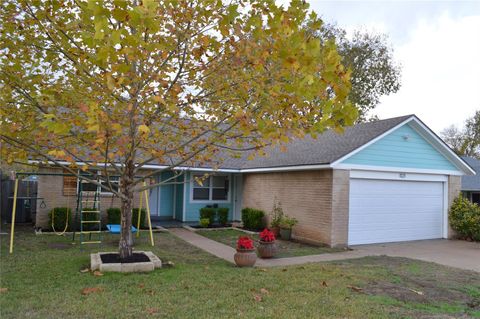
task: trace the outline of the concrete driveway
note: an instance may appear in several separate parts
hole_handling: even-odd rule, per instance
[[[480,243],[467,242],[467,241],[439,239],[440,240],[429,240],[405,242],[352,246],[354,250],[363,255],[384,255],[396,257],[403,257],[438,263],[439,264],[458,268],[480,272]]]

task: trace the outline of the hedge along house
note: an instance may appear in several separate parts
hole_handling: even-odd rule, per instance
[[[345,129],[343,135],[329,130],[315,138],[307,137],[290,141],[286,152],[282,152],[278,147],[267,149],[267,156],[246,161],[247,153],[240,158],[226,158],[218,169],[207,167],[176,167],[183,173],[171,183],[150,190],[150,204],[152,219],[165,220],[172,219],[184,222],[196,222],[199,218],[199,209],[207,205],[229,208],[229,219],[240,220],[242,207],[253,207],[269,212],[276,200],[280,201],[285,212],[299,221],[293,232],[293,236],[300,240],[334,246],[440,238],[452,236],[448,226],[448,208],[455,197],[461,192],[461,176],[475,174],[471,167],[450,150],[451,149],[414,115],[360,124]],[[172,176],[173,172],[164,171],[155,177],[155,181],[165,180]],[[160,164],[152,164],[143,168],[159,170],[165,167]],[[201,185],[194,177],[202,177],[206,172],[210,175]],[[39,180],[39,189],[45,187]]]

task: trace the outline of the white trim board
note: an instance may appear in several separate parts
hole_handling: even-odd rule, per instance
[[[395,172],[373,171],[366,171],[352,170],[350,173],[350,179],[367,179],[390,180],[394,180],[403,181],[401,180],[410,181],[425,181],[448,182],[448,176],[444,175],[423,174],[413,173]]]
[[[465,175],[460,171],[441,170],[429,169],[423,169],[403,167],[398,167],[376,166],[367,165],[349,164],[340,164],[333,167],[334,169],[353,170],[377,171],[388,172],[397,172],[414,173],[423,174],[446,175],[455,175],[460,176]]]

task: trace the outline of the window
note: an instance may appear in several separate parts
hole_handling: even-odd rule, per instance
[[[82,189],[83,191],[96,192],[97,190],[97,185],[92,183],[87,182],[83,182],[82,185]],[[110,183],[112,187],[115,191],[118,191],[119,181],[119,177],[117,176],[109,176]],[[100,182],[101,184],[107,186],[105,187],[109,187],[109,185],[107,181],[100,176]],[[103,194],[111,194],[111,192],[104,188],[101,188],[100,191]],[[87,178],[93,179],[97,178],[95,177],[89,177]]]
[[[480,205],[480,192],[476,193],[472,193],[471,196],[471,201],[474,203],[476,203]]]
[[[197,179],[201,179],[203,175],[193,175],[192,200],[195,201],[228,201],[229,183],[228,176],[211,176],[203,179],[201,183],[198,182]]]

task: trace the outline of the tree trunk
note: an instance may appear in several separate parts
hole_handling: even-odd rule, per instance
[[[132,222],[132,210],[134,193],[133,192],[134,170],[134,166],[133,162],[126,163],[125,173],[120,182],[120,189],[121,193],[126,197],[121,199],[121,226],[119,246],[119,253],[120,259],[124,259],[128,257],[132,256],[133,238],[131,230]]]

